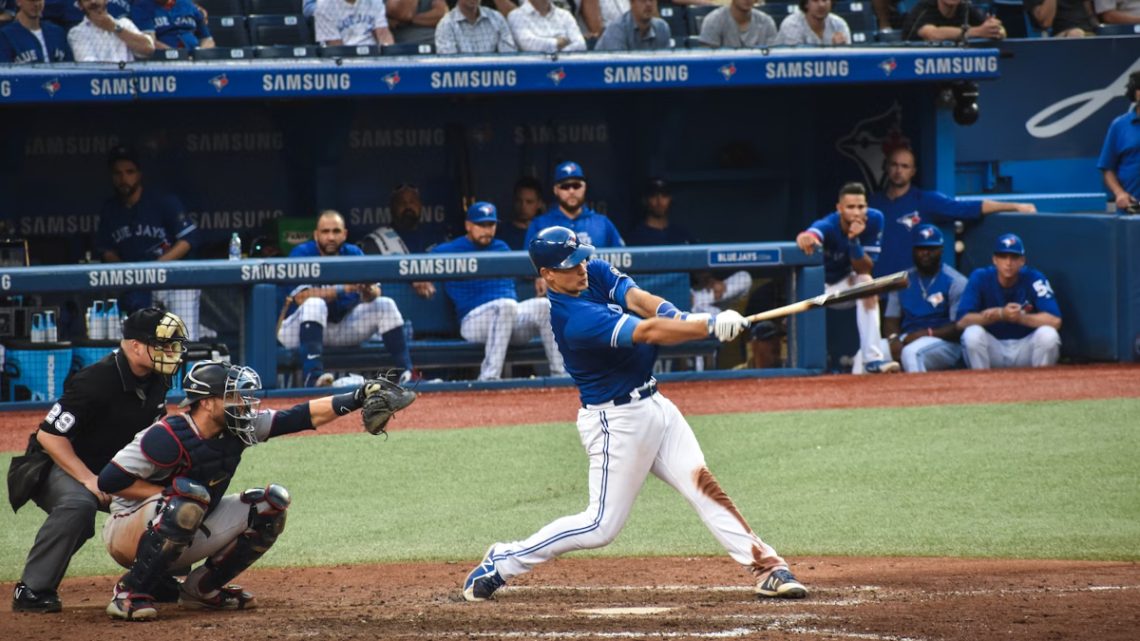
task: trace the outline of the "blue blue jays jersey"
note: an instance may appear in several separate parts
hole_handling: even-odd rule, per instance
[[[517,300],[517,295],[513,279],[507,278],[487,278],[485,279],[453,279],[445,280],[442,285],[445,292],[451,299],[456,308],[457,316],[461,321],[470,311],[483,304],[493,300],[505,298]],[[511,250],[503,241],[495,239],[485,248],[476,247],[466,235],[454,240],[435,246],[430,253],[456,253],[485,251],[490,252],[505,252]]]
[[[642,222],[630,232],[628,244],[632,246],[652,246],[694,244],[695,240],[688,230],[676,224],[670,224],[664,229],[658,229]]]
[[[573,220],[566,216],[556,205],[547,213],[537,216],[531,223],[526,236],[524,247],[529,247],[530,241],[543,229],[553,226],[561,226],[573,230],[582,244],[589,244],[599,248],[608,247],[623,247],[625,243],[617,229],[609,218],[584,206],[581,213]]]
[[[890,293],[884,315],[888,317],[901,317],[901,329],[903,333],[942,327],[957,319],[957,308],[967,281],[963,275],[947,265],[942,265],[940,271],[932,277],[924,277],[913,267],[908,270],[909,286],[904,290]]]
[[[906,193],[894,200],[888,199],[884,193],[872,194],[868,199],[869,206],[880,210],[884,217],[884,225],[880,256],[873,271],[874,276],[887,275],[904,270],[912,265],[912,233],[914,228],[921,224],[930,223],[938,224],[955,220],[969,220],[981,218],[982,201],[960,201],[935,191],[926,191],[912,187]]]
[[[818,237],[823,245],[823,260],[825,271],[825,282],[832,285],[851,274],[850,251],[848,239],[842,230],[838,211],[832,213],[812,223],[808,230]],[[883,214],[876,209],[868,208],[866,226],[859,238],[867,256],[874,261],[878,259],[882,236]]]
[[[196,5],[189,0],[172,0],[162,3],[151,0],[136,0],[131,10],[131,19],[141,32],[153,31],[157,40],[172,48],[179,48],[191,50],[196,49],[202,40],[212,37],[203,15]]]
[[[548,290],[547,295],[551,303],[551,326],[566,368],[578,387],[582,404],[600,404],[628,394],[632,390],[643,385],[649,380],[657,354],[657,346],[632,343],[632,333],[641,319],[628,313],[625,305],[626,293],[637,286],[631,278],[602,260],[594,259],[587,263],[588,288],[576,297]]]
[[[13,21],[0,30],[0,62],[19,64],[38,62],[61,62],[74,60],[66,38],[66,32],[58,26],[46,21],[41,21],[41,28],[44,41],[43,46],[34,34],[17,21]],[[49,61],[44,59],[44,45],[46,45]]]
[[[959,319],[968,313],[979,312],[989,308],[1002,307],[1010,303],[1019,303],[1026,313],[1046,312],[1060,318],[1061,313],[1051,285],[1048,280],[1041,272],[1029,267],[1022,268],[1014,285],[1009,288],[1004,288],[999,284],[996,266],[976,269],[970,276],[958,308]],[[985,327],[997,339],[1014,339],[1023,338],[1035,330],[1019,324],[999,322]]]
[[[336,301],[328,305],[328,322],[338,323],[361,301],[359,293],[348,293],[342,292],[337,295]],[[289,255],[290,258],[303,257],[321,257],[320,251],[315,240],[310,240],[295,246]],[[285,304],[285,300],[288,295],[294,294],[313,285],[303,285],[296,287],[282,286],[279,290],[279,307]],[[338,256],[364,256],[363,252],[358,246],[346,242],[341,245]],[[292,314],[298,307],[294,304],[289,304],[286,315]]]
[[[128,209],[116,196],[107,200],[101,211],[96,234],[96,249],[101,253],[108,250],[116,251],[121,260],[128,262],[154,261],[180,240],[184,240],[192,246],[196,243],[197,227],[185,214],[181,202],[173,196],[159,194],[150,189],[145,189],[137,203]]]

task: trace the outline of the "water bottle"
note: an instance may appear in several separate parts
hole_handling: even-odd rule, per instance
[[[231,237],[229,245],[228,256],[228,260],[241,260],[242,247],[241,249],[242,242],[240,236],[237,232],[234,232]]]
[[[106,319],[104,301],[96,299],[93,303],[90,313],[88,323],[88,337],[92,340],[107,340],[106,325]]]
[[[58,342],[58,330],[54,311],[45,311],[44,315],[45,337],[44,335],[45,342],[53,343]]]
[[[44,318],[42,313],[35,313],[32,317],[32,324],[30,332],[30,339],[32,343],[40,343],[44,342],[45,338]]]
[[[105,333],[106,340],[122,340],[121,316],[117,299],[107,299],[105,306]]]

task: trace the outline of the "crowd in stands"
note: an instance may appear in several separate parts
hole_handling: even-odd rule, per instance
[[[956,0],[804,0],[758,3],[753,0],[679,0],[659,6],[658,0],[162,0],[0,0],[0,62],[21,63],[65,62],[125,62],[148,59],[344,56],[387,54],[479,54],[521,52],[628,51],[707,47],[842,46],[876,42],[998,40],[1007,37],[1007,28],[987,4]],[[1023,0],[1024,29],[1031,35],[1074,37],[1135,32],[1133,25],[1140,26],[1140,0]]]

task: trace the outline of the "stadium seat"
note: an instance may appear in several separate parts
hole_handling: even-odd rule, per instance
[[[872,3],[868,0],[856,0],[854,1],[845,1],[833,2],[832,7],[832,11],[836,13],[873,13]]]
[[[1097,29],[1096,34],[1099,36],[1112,36],[1135,35],[1140,34],[1140,24],[1102,24]]]
[[[255,48],[255,57],[261,59],[313,58],[317,56],[318,47],[314,45],[275,45],[273,46],[260,46]]]
[[[683,41],[688,34],[685,7],[682,5],[666,5],[660,7],[659,12],[662,19],[669,25],[672,38],[678,42]]]
[[[217,47],[232,48],[239,48],[251,46],[250,38],[246,26],[246,17],[241,15],[210,16],[210,30]]]
[[[199,49],[194,52],[193,58],[197,60],[249,60],[255,58],[255,51],[253,47],[218,47],[207,49]]]
[[[903,34],[901,30],[897,29],[891,29],[887,30],[881,30],[876,33],[876,40],[881,43],[901,43],[903,40]]]
[[[247,0],[249,8],[248,13],[256,15],[262,14],[267,15],[298,15],[302,14],[302,0]]]
[[[427,43],[405,43],[381,46],[381,54],[385,56],[402,56],[425,55],[435,53],[435,48],[433,44]]]
[[[995,16],[1001,21],[1007,32],[1007,38],[1023,38],[1027,37],[1026,27],[1028,22],[1025,18],[1024,3],[1020,0],[993,0],[992,8]]]
[[[195,3],[207,11],[211,31],[213,31],[214,23],[214,16],[222,16],[245,15],[247,11],[243,0],[199,0]]]
[[[719,7],[714,5],[703,5],[699,6],[692,6],[688,8],[686,12],[688,24],[688,33],[692,35],[699,35],[702,22],[707,15]]]
[[[379,55],[379,47],[374,45],[342,45],[338,46],[325,46],[318,49],[319,56],[323,58],[341,58],[374,56]]]
[[[191,56],[190,51],[185,49],[157,49],[150,59],[153,61],[179,61],[190,60]]]
[[[863,31],[859,31],[851,30],[852,44],[857,45],[863,45],[875,42],[874,35]]]
[[[709,48],[708,46],[701,42],[698,35],[690,35],[686,37],[684,43],[686,48],[692,49],[696,49]]]
[[[260,46],[274,46],[279,45],[302,46],[312,44],[312,40],[305,20],[299,15],[250,15],[247,21],[248,30],[253,44]]]
[[[872,14],[860,11],[861,12],[833,12],[847,22],[849,28],[852,33],[872,31],[876,28],[877,24]],[[861,3],[851,3],[855,5]]]

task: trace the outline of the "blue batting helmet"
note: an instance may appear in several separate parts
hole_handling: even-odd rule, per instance
[[[941,231],[936,225],[926,224],[916,228],[913,237],[913,247],[942,247],[944,244],[944,237]]]
[[[541,230],[529,244],[529,255],[537,271],[544,267],[554,269],[568,269],[576,266],[591,256],[595,249],[592,245],[580,243],[575,232],[565,227],[553,226]]]

